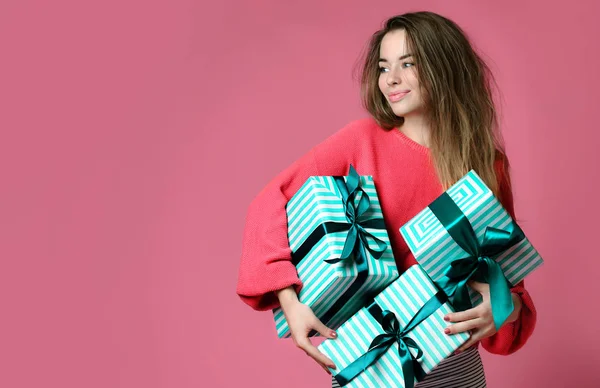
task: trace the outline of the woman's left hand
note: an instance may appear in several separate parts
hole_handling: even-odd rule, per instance
[[[449,335],[464,332],[471,331],[471,336],[469,340],[458,349],[455,353],[461,352],[485,338],[493,336],[497,331],[493,320],[489,284],[471,281],[467,284],[483,296],[483,302],[475,307],[464,311],[447,314],[444,319],[454,323],[446,328],[444,332]],[[507,319],[504,324],[514,322],[519,316],[521,310],[522,304],[520,297],[516,294],[512,292],[512,297],[514,305],[514,310]]]

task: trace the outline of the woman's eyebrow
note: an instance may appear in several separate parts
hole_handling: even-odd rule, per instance
[[[402,60],[412,56],[412,54],[410,53],[403,55],[400,57],[399,56],[399,60]],[[378,62],[388,62],[387,59],[383,58],[379,58]]]

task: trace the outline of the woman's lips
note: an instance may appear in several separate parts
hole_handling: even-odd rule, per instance
[[[397,102],[409,93],[411,92],[409,91],[402,91],[398,92],[392,93],[388,95],[390,101],[393,102]]]

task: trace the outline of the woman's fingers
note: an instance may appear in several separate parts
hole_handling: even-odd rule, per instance
[[[317,318],[315,316],[315,320],[312,325],[314,330],[315,330],[324,337],[327,338],[331,339],[336,338],[336,334],[335,331],[329,328],[325,325]]]
[[[322,353],[316,347],[311,344],[308,348],[307,353],[314,359],[325,366],[332,367],[330,368],[335,369],[336,367],[332,360],[330,359]]]
[[[298,302],[287,306],[284,312],[287,321],[291,331],[294,344],[312,358],[331,375],[328,367],[335,369],[336,367],[332,360],[319,351],[312,343],[309,337],[309,333],[316,331],[325,338],[333,339],[337,337],[336,333],[321,322],[314,314],[311,308],[303,303]]]
[[[475,318],[470,320],[459,322],[449,326],[444,329],[444,333],[448,335],[456,334],[458,333],[467,332],[478,328],[484,324],[483,320],[479,318]]]
[[[310,341],[308,337],[304,337],[296,341],[298,347],[305,351],[309,356],[319,363],[325,366],[328,366],[334,369],[336,368],[335,363],[317,349]]]
[[[490,290],[489,288],[489,284],[485,283],[478,282],[473,280],[469,280],[467,283],[469,286],[479,293],[483,295],[485,294],[489,294]]]
[[[331,373],[329,369],[325,366],[321,364],[319,364],[325,371],[327,373],[330,375],[331,375]]]
[[[479,312],[477,308],[477,307],[463,311],[451,313],[447,314],[444,318],[444,320],[451,322],[458,322],[470,320],[477,318],[479,316]]]
[[[464,351],[475,344],[476,343],[481,339],[481,335],[479,331],[474,331],[469,340],[459,347],[455,353],[459,353]]]

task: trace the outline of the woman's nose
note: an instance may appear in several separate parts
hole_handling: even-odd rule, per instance
[[[396,72],[396,71],[391,70],[388,72],[387,79],[387,84],[391,86],[392,85],[400,84],[401,82],[401,78]]]

